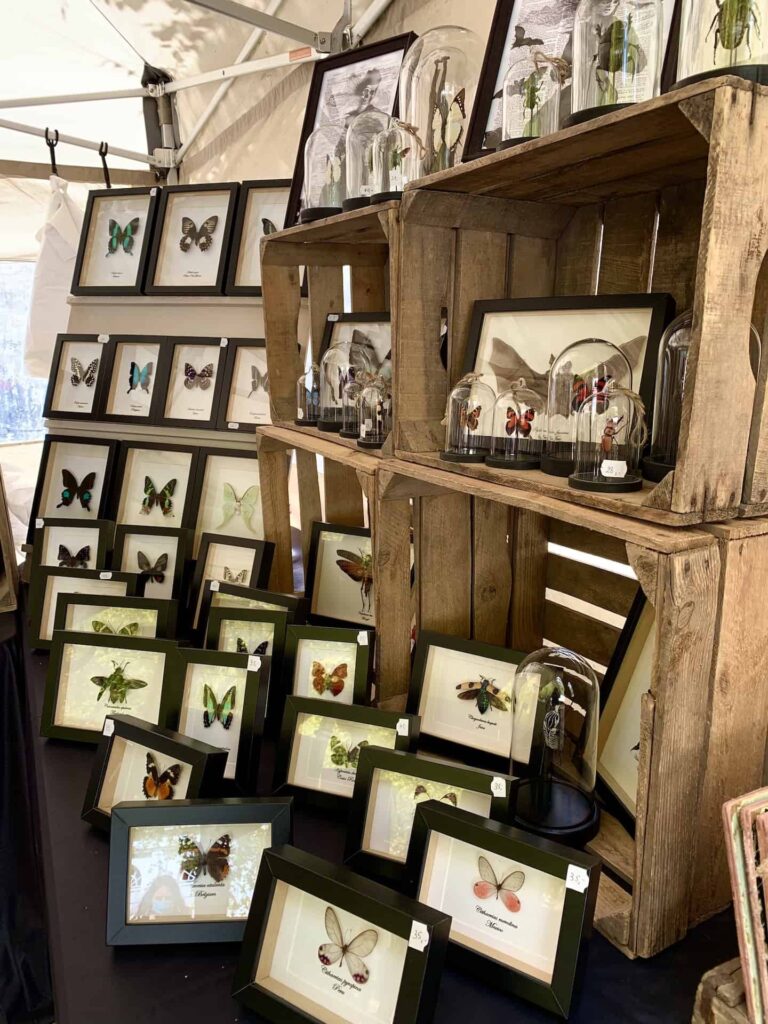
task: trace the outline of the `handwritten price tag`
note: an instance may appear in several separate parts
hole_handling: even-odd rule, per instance
[[[423,952],[429,944],[429,935],[427,927],[421,922],[414,920],[411,926],[411,930],[408,944],[410,948]]]
[[[574,890],[581,893],[585,892],[588,887],[589,881],[589,876],[587,872],[584,868],[571,864],[568,868],[566,879],[566,888]]]
[[[627,476],[628,468],[626,461],[620,460],[606,460],[602,462],[600,471],[603,476],[607,478],[622,479]]]
[[[38,529],[44,527],[45,523],[44,519],[38,517],[35,521],[35,527]]]
[[[249,672],[255,672],[260,670],[261,666],[261,658],[256,655],[249,655],[248,660],[247,668]]]
[[[396,731],[399,736],[409,736],[409,726],[410,724],[408,719],[402,718],[397,721],[396,727]]]
[[[100,580],[112,580],[112,573],[108,571],[106,572],[100,572],[99,577]]]
[[[239,430],[239,422],[228,422],[227,427],[228,425],[228,429],[233,430]]]
[[[217,580],[210,580],[210,591],[218,591],[220,587],[220,582]]]
[[[96,337],[99,344],[105,344],[109,342],[110,338],[110,334],[100,334]]]
[[[357,641],[358,645],[363,646],[368,646],[368,632],[363,630],[358,632]]]
[[[109,736],[113,735],[114,731],[115,724],[113,718],[106,718],[104,722],[102,731],[104,736]]]
[[[224,348],[228,346],[228,338],[224,337],[220,339],[220,348]]]
[[[506,780],[500,777],[494,777],[491,782],[491,792],[493,796],[502,798],[506,797],[507,791]]]

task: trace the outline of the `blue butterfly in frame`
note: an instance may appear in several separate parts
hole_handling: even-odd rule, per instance
[[[154,367],[154,362],[150,361],[142,368],[136,363],[132,361],[130,365],[129,376],[129,385],[127,394],[139,388],[149,395],[150,380]]]

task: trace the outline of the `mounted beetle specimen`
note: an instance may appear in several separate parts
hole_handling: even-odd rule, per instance
[[[753,29],[760,40],[759,13],[757,4],[752,0],[715,0],[717,10],[710,25],[707,35],[708,40],[714,29],[714,45],[713,62],[717,63],[718,45],[731,52],[737,50],[745,41],[751,58],[751,30]]]

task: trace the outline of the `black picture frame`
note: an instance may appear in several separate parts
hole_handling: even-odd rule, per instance
[[[231,256],[229,262],[225,287],[225,294],[235,296],[249,296],[260,297],[263,293],[261,284],[237,284],[241,254],[244,246],[249,244],[249,236],[247,219],[252,195],[260,191],[273,191],[284,190],[286,211],[278,223],[272,222],[278,231],[284,227],[291,188],[291,179],[252,179],[241,182],[233,229],[231,247]],[[265,236],[262,231],[251,243],[259,247],[261,237]]]
[[[37,521],[34,535],[31,558],[33,572],[41,566],[69,568],[79,567],[62,565],[59,559],[53,555],[53,560],[45,561],[45,552],[48,542],[47,534],[49,530],[83,530],[96,531],[96,546],[94,551],[92,543],[87,545],[91,550],[88,568],[102,570],[106,568],[108,552],[111,551],[114,528],[112,521],[96,519],[90,522],[48,517]],[[83,548],[76,543],[67,548],[71,557],[75,557]]]
[[[403,59],[416,36],[412,33],[405,33],[385,40],[355,48],[326,58],[314,65],[299,141],[286,214],[284,227],[288,228],[297,224],[301,206],[301,198],[304,182],[304,151],[307,140],[312,131],[318,126],[317,117],[324,77],[328,72],[376,58],[399,50],[403,50]],[[398,110],[398,88],[394,93],[392,109],[385,112],[396,117]]]
[[[157,423],[160,427],[178,427],[186,429],[215,429],[219,418],[219,409],[225,382],[225,372],[229,339],[218,337],[166,337],[166,345],[169,349],[168,360],[168,371],[164,398]],[[212,388],[204,389],[203,393],[207,395],[209,390],[212,391],[210,413],[207,417],[183,417],[167,415],[173,381],[176,350],[181,347],[202,348],[215,348],[218,352]],[[202,359],[196,359],[198,367],[193,367],[197,372],[202,366]],[[189,388],[190,395],[200,388]]]
[[[162,639],[174,639],[176,634],[178,611],[178,602],[174,600],[157,599],[146,597],[126,597],[122,598],[110,597],[103,600],[104,611],[108,618],[110,613],[119,609],[130,613],[150,610],[156,612],[155,637]],[[54,623],[54,631],[63,630],[70,632],[92,632],[94,636],[125,635],[119,633],[119,629],[111,633],[78,629],[70,622],[70,612],[81,606],[99,605],[103,601],[96,595],[70,594],[60,594],[57,601]]]
[[[326,701],[314,698],[286,696],[275,761],[273,784],[273,791],[287,793],[296,796],[298,800],[332,811],[348,813],[353,796],[351,786],[349,796],[326,792],[318,788],[305,787],[290,781],[292,755],[300,716],[312,716],[377,728],[383,728],[395,732],[394,749],[410,752],[416,750],[419,740],[419,717],[411,714],[357,705],[331,705]],[[350,774],[351,766],[344,766],[343,770]]]
[[[79,243],[71,289],[73,295],[93,296],[124,295],[139,295],[142,291],[148,256],[153,237],[157,207],[161,191],[159,187],[117,188],[89,191]],[[137,272],[134,284],[125,286],[115,285],[100,286],[80,284],[89,243],[96,244],[90,237],[92,223],[96,204],[130,196],[148,196],[148,202],[144,226],[138,251],[132,253],[137,260]],[[104,245],[108,248],[109,239],[104,239]]]
[[[44,439],[39,470],[34,493],[26,541],[32,544],[39,519],[54,518],[40,506],[48,489],[53,488],[51,500],[60,489],[49,477],[54,468],[51,463],[56,459],[57,445],[76,445],[88,450],[93,449],[106,450],[106,458],[103,462],[103,478],[100,483],[99,497],[97,506],[88,511],[81,503],[79,498],[75,498],[69,503],[75,514],[70,516],[58,514],[55,507],[52,511],[57,518],[69,519],[73,522],[80,520],[102,520],[112,518],[107,513],[109,506],[110,488],[118,447],[118,441],[71,435],[47,434]],[[76,479],[82,484],[82,473]]]
[[[423,694],[430,650],[435,648],[468,654],[478,658],[507,663],[514,668],[524,659],[526,653],[509,648],[461,638],[426,630],[420,630],[413,653],[412,673],[408,692],[406,708],[409,713],[420,716],[422,724],[420,746],[424,751],[503,774],[509,774],[511,763],[511,733],[509,753],[505,756],[490,752],[484,739],[485,729],[476,729],[477,745],[456,741],[430,733],[424,723]],[[483,721],[477,718],[478,727]],[[508,712],[512,716],[511,703]]]
[[[129,423],[153,426],[159,423],[164,404],[171,363],[171,349],[168,337],[159,335],[132,335],[114,334],[109,336],[109,342],[106,347],[104,384],[97,418],[107,423]],[[108,412],[113,391],[117,394],[122,388],[127,395],[134,390],[139,397],[146,392],[139,381],[136,387],[125,388],[125,377],[117,380],[115,376],[121,368],[125,373],[120,356],[122,347],[131,345],[157,348],[151,375],[148,412],[145,416],[140,410],[137,414]],[[148,364],[139,367],[139,377]],[[129,385],[134,383],[131,379],[129,366]]]
[[[196,483],[200,449],[193,446],[177,445],[169,443],[137,440],[132,442],[125,441],[120,443],[115,476],[115,485],[112,489],[109,506],[110,513],[109,517],[118,525],[135,526],[154,525],[186,529],[191,529],[194,524],[196,504]],[[121,507],[123,503],[123,493],[130,479],[128,472],[128,461],[130,453],[135,452],[174,452],[189,456],[189,466],[186,483],[184,501],[180,510],[176,491],[173,496],[172,515],[165,516],[158,504],[150,510],[151,524],[149,517],[146,521],[128,522],[121,514]],[[168,481],[164,479],[162,484],[153,479],[153,485],[162,490]]]
[[[144,578],[143,594],[149,597],[156,597],[163,600],[177,600],[181,599],[186,572],[186,566],[191,546],[190,530],[172,527],[152,526],[138,526],[123,524],[116,524],[114,532],[114,541],[110,564],[117,571],[134,573]],[[152,575],[141,570],[137,564],[131,569],[121,567],[124,560],[127,538],[132,536],[145,537],[164,537],[177,542],[171,572],[172,582],[170,596],[155,595]]]
[[[131,829],[139,827],[178,826],[180,831],[202,825],[230,826],[234,825],[267,824],[271,825],[271,840],[266,846],[289,844],[293,841],[292,798],[268,797],[240,797],[215,800],[176,800],[159,803],[124,802],[115,806],[111,816],[106,941],[107,946],[232,942],[238,942],[242,939],[247,918],[177,922],[132,923],[126,920],[131,888],[130,865]]]
[[[190,668],[196,665],[211,669],[221,668],[236,670],[244,675],[239,699],[234,707],[240,718],[240,730],[238,734],[234,770],[228,773],[225,766],[223,777],[225,783],[232,782],[244,792],[253,791],[257,782],[261,743],[265,727],[270,671],[269,658],[184,647],[178,647],[175,653],[175,671],[169,681],[164,725],[182,735],[231,750],[231,726],[223,727],[223,722],[215,718],[196,735],[190,732],[188,723],[193,711],[186,713],[189,702],[188,679]],[[214,692],[218,702],[224,694],[225,683]],[[201,735],[212,736],[211,740],[202,740]]]
[[[280,593],[258,588],[247,588],[212,580],[208,580],[204,582],[198,618],[198,633],[201,638],[207,635],[207,625],[211,611],[217,607],[225,608],[240,612],[248,609],[247,605],[239,603],[243,601],[250,601],[256,603],[253,610],[274,611],[286,610],[288,624],[306,621],[306,603],[304,598],[289,594]],[[218,594],[225,598],[232,599],[232,603],[217,606],[213,600],[214,594]]]
[[[78,333],[59,333],[56,337],[51,363],[51,368],[43,408],[43,417],[58,420],[90,420],[97,419],[102,406],[107,374],[109,339],[107,335],[101,335]],[[92,346],[91,357],[98,351],[98,362],[93,383],[89,386],[78,377],[78,393],[84,397],[90,395],[92,399],[88,408],[81,411],[54,408],[54,402],[59,382],[61,376],[74,380],[71,362],[75,357],[69,354],[69,347],[78,344]],[[82,369],[88,371],[90,361],[87,356],[80,360]],[[64,358],[69,358],[70,362],[69,370],[63,363]]]
[[[473,308],[465,354],[464,373],[470,373],[475,371],[484,318],[487,314],[537,312],[630,309],[640,308],[650,310],[650,320],[640,382],[635,381],[633,372],[632,388],[641,395],[645,405],[648,428],[651,429],[659,345],[664,331],[675,315],[675,301],[671,294],[660,292],[573,296],[556,296],[510,299],[475,300]],[[567,341],[560,350],[564,349],[571,341]]]
[[[585,939],[590,936],[600,876],[600,858],[537,837],[517,829],[432,800],[417,806],[407,863],[408,893],[417,898],[424,893],[424,875],[429,855],[430,835],[440,834],[473,846],[481,853],[486,852],[565,880],[565,897],[552,978],[548,983],[493,959],[452,938],[448,949],[448,962],[508,994],[536,1004],[564,1018],[568,1016],[581,967]],[[455,917],[451,926],[452,935],[455,931]]]
[[[138,745],[163,754],[168,760],[177,759],[190,769],[185,799],[201,797],[218,797],[222,787],[223,774],[227,756],[226,751],[191,739],[175,732],[130,716],[106,717],[101,739],[95,754],[81,814],[82,820],[103,831],[110,831],[111,806],[124,801],[117,800],[106,810],[99,806],[106,777],[115,748],[116,741]],[[162,763],[157,769],[165,768]]]
[[[254,433],[259,425],[271,423],[268,386],[268,374],[266,356],[266,342],[264,338],[228,338],[226,363],[224,371],[224,381],[216,426],[218,430],[241,433]],[[237,383],[237,366],[241,351],[250,348],[263,352],[264,370],[258,383],[267,394],[267,414],[265,418],[246,421],[228,416],[233,391]],[[252,374],[252,384],[254,379]],[[266,376],[266,386],[264,381]]]
[[[210,579],[221,583],[227,582],[234,586],[239,586],[235,578],[230,581],[218,580],[214,577],[206,576],[206,571],[211,548],[217,545],[241,549],[249,554],[248,582],[244,589],[264,589],[268,586],[275,549],[274,543],[265,540],[249,539],[205,532],[201,535],[195,563],[189,599],[189,611],[192,616],[193,628],[199,629],[203,603],[203,584]]]
[[[360,628],[375,628],[375,579],[373,579],[367,597],[367,604],[362,603],[366,600],[363,596],[363,586],[361,582],[361,613],[366,606],[370,612],[367,619],[348,619],[312,611],[315,602],[315,592],[317,580],[317,562],[320,551],[321,534],[326,533],[341,533],[349,536],[366,538],[372,543],[371,528],[340,525],[326,522],[313,521],[305,579],[305,590],[308,612],[308,621],[313,624],[331,626],[356,626]]]
[[[209,610],[205,639],[205,650],[223,650],[220,646],[222,626],[227,621],[235,621],[247,623],[261,623],[273,625],[273,638],[267,650],[262,653],[257,650],[249,650],[245,653],[260,657],[267,657],[271,659],[272,675],[276,682],[284,655],[285,637],[289,614],[287,610],[275,611],[214,607]]]
[[[374,852],[366,846],[365,839],[371,802],[375,798],[374,787],[378,772],[386,772],[421,781],[425,780],[439,785],[489,797],[488,817],[499,822],[509,822],[513,782],[512,777],[476,768],[429,758],[419,753],[411,753],[374,746],[361,749],[356,775],[351,806],[348,814],[344,862],[355,871],[400,889],[405,886],[407,879],[407,842],[402,860]],[[421,804],[414,803],[414,810]]]
[[[210,447],[200,447],[197,462],[192,495],[193,506],[196,511],[193,544],[193,556],[197,557],[203,533],[213,533],[232,538],[242,536],[246,539],[264,540],[257,531],[250,529],[247,535],[228,531],[227,526],[231,529],[243,518],[242,513],[234,512],[219,524],[209,527],[205,521],[206,515],[205,502],[209,471],[213,460],[226,458],[252,462],[252,471],[254,475],[254,484],[248,484],[247,488],[238,487],[235,494],[238,501],[242,500],[246,491],[252,486],[258,487],[258,508],[254,514],[263,522],[262,499],[262,491],[259,472],[258,452],[255,447],[251,449],[245,449]]]
[[[51,739],[68,740],[82,743],[99,744],[102,733],[103,721],[108,717],[122,714],[118,704],[109,705],[109,692],[104,693],[105,701],[99,701],[99,708],[103,708],[104,716],[98,727],[89,729],[57,724],[55,720],[60,701],[63,664],[67,648],[78,647],[89,650],[102,649],[116,652],[115,659],[120,659],[120,652],[124,652],[128,664],[132,652],[147,651],[163,655],[164,661],[159,687],[160,691],[156,724],[164,723],[169,713],[171,696],[170,682],[176,667],[174,657],[177,647],[175,640],[63,631],[54,633],[47,670],[40,731],[41,736]],[[126,703],[130,707],[130,695]]]
[[[144,290],[146,295],[218,295],[223,294],[224,285],[229,257],[233,223],[239,189],[239,182],[223,182],[164,186],[161,194],[147,267]],[[223,226],[216,226],[221,232],[221,251],[214,284],[207,285],[166,285],[155,283],[158,271],[169,203],[175,195],[202,193],[205,192],[229,192]]]
[[[317,359],[318,363],[331,346],[333,335],[339,325],[352,324],[389,323],[391,326],[391,314],[389,310],[380,312],[360,313],[331,313],[327,315]],[[389,357],[391,360],[391,347]],[[382,362],[386,360],[387,355]]]
[[[290,846],[283,846],[264,852],[234,978],[233,997],[266,1020],[279,1024],[302,1024],[319,1020],[314,1015],[291,1005],[287,999],[274,994],[253,980],[268,936],[271,915],[280,883],[294,887],[406,940],[408,944],[392,1024],[428,1024],[432,1019],[439,990],[450,925],[448,917],[348,870]],[[321,930],[319,944],[326,940]],[[413,941],[417,935],[423,942]]]
[[[30,641],[31,648],[38,650],[51,649],[53,629],[49,637],[42,621],[48,599],[48,587],[52,578],[72,579],[73,587],[82,587],[83,582],[87,580],[96,583],[111,584],[116,583],[124,588],[124,593],[113,595],[120,597],[132,597],[141,596],[139,576],[132,573],[120,573],[109,570],[82,570],[40,566],[31,578],[28,597]],[[52,610],[51,620],[55,623],[56,605]],[[90,593],[94,596],[99,597],[98,587]],[[83,593],[72,588],[68,593]],[[105,586],[104,590],[108,592],[114,588]]]

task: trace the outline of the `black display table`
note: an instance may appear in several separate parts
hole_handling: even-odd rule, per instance
[[[240,1007],[229,995],[238,947],[233,945],[109,948],[104,943],[108,865],[108,839],[80,821],[80,811],[94,752],[92,747],[42,739],[38,736],[47,654],[25,654],[44,867],[44,875],[57,1024],[233,1024],[261,1020]],[[738,954],[732,916],[728,912],[693,931],[684,942],[649,961],[629,961],[597,933],[592,939],[581,997],[570,1019],[577,1024],[668,1024],[690,1023],[696,987],[703,973]],[[555,1019],[543,1011],[504,996],[446,968],[434,1024],[464,1024],[471,1019],[493,1024],[531,1024]],[[341,861],[344,843],[344,824],[299,809],[296,818],[295,845],[332,860]]]

